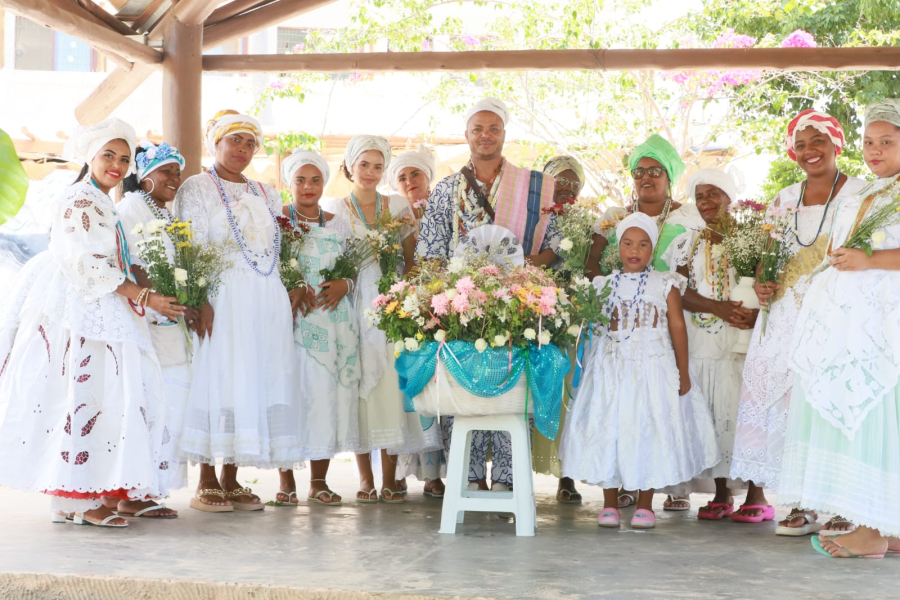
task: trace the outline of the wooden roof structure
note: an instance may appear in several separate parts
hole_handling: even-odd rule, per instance
[[[206,51],[329,4],[334,0],[110,0],[118,13],[112,14],[90,0],[0,0],[1,8],[87,42],[117,66],[97,88],[74,109],[79,123],[90,124],[106,118],[155,70],[163,71],[163,135],[180,149],[187,161],[187,175],[198,172],[202,153],[201,72],[355,72],[543,70],[671,70],[746,69],[818,71],[861,70],[900,70],[900,47],[814,48],[771,48],[550,50],[269,55],[202,55]]]

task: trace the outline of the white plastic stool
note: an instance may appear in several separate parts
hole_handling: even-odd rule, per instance
[[[447,470],[447,482],[443,502],[440,533],[455,535],[457,524],[463,523],[465,511],[514,513],[517,536],[535,536],[536,515],[528,425],[522,414],[469,417],[455,417],[453,426]],[[472,432],[476,430],[497,430],[510,432],[513,475],[513,490],[509,492],[467,491]]]

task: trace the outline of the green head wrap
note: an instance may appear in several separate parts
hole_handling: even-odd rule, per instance
[[[685,166],[676,149],[666,139],[654,133],[645,141],[637,147],[629,158],[629,170],[633,170],[642,158],[651,158],[657,160],[666,170],[670,182],[674,185],[685,171]]]

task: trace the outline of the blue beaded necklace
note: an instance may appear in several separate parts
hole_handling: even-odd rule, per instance
[[[173,218],[170,212],[166,209],[160,209],[149,193],[141,190],[140,193],[144,201],[147,205],[154,217],[161,220],[164,220],[167,224],[171,225],[173,221]]]
[[[233,215],[227,192],[223,183],[217,174],[214,165],[208,172],[217,186],[223,205],[226,211],[228,223],[245,260],[252,270],[263,276],[269,276],[276,271],[281,245],[281,235],[276,216],[266,202],[266,207],[272,218],[275,231],[273,242],[274,252],[270,253],[268,250],[262,255],[251,250],[244,236]],[[259,197],[255,184],[242,175],[240,176],[254,196]],[[267,270],[259,269],[259,263],[270,258],[271,262]]]
[[[636,305],[646,286],[651,269],[649,265],[640,274],[637,289],[634,295],[626,307],[624,302],[619,293],[619,286],[623,273],[622,269],[617,270],[612,281],[612,290],[609,297],[610,315],[610,319],[618,323],[626,321],[629,314],[632,308],[636,309]],[[631,331],[624,339],[625,342],[630,338],[636,327],[636,319],[632,319]],[[613,309],[617,304],[624,313],[616,317],[613,313]],[[608,333],[608,337],[619,343],[623,340],[619,338],[613,338]]]
[[[377,226],[381,213],[382,197],[380,193],[376,192],[376,198],[375,217],[374,222],[370,224],[366,219],[364,214],[353,192],[351,190],[350,198],[358,216],[366,228],[366,229],[370,230]]]

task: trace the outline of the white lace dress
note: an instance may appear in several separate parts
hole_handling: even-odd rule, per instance
[[[118,232],[118,216],[111,198],[85,182],[68,187],[54,202],[50,248],[29,261],[17,276],[13,289],[6,292],[0,321],[0,485],[54,496],[55,509],[78,513],[100,507],[102,495],[134,500],[155,499],[167,495],[162,475],[169,468],[160,451],[166,432],[163,422],[162,380],[145,319],[135,314],[126,298],[114,291],[127,279],[120,265],[119,247],[126,245]]]
[[[900,272],[876,269],[852,272],[829,268],[812,279],[798,318],[790,357],[796,376],[784,450],[783,469],[778,494],[778,503],[840,514],[859,525],[876,528],[885,536],[900,536],[900,398]],[[874,195],[869,212],[900,197],[900,182],[894,178],[877,180],[871,188],[841,202],[835,219],[832,248],[838,248],[846,239],[866,198]],[[900,249],[900,224],[883,229],[886,238],[880,249]]]
[[[162,398],[165,408],[165,425],[167,434],[163,448],[164,458],[170,467],[164,473],[168,489],[178,489],[187,486],[187,461],[182,458],[178,450],[191,381],[191,368],[184,336],[178,324],[147,308],[147,318],[151,339],[162,370],[164,393]],[[126,193],[116,207],[130,250],[132,265],[145,266],[139,255],[137,243],[145,238],[145,234],[138,234],[133,231],[138,224],[145,225],[156,218],[140,192]],[[175,263],[174,245],[168,235],[161,233],[169,263]],[[162,218],[169,219],[169,210],[160,208]]]
[[[211,175],[204,173],[188,178],[178,191],[174,212],[183,221],[191,220],[195,242],[227,244],[228,258],[232,264],[223,274],[217,295],[210,300],[214,312],[213,333],[195,347],[192,381],[180,446],[182,454],[191,461],[212,464],[216,462],[261,468],[299,468],[303,459],[298,433],[302,426],[299,397],[301,392],[289,298],[275,267],[268,276],[254,270],[237,245],[235,229],[246,242],[249,257],[257,263],[256,268],[266,273],[277,258],[274,240],[277,226],[274,217],[281,209],[281,195],[268,185],[223,182],[234,223],[233,231],[225,204]]]
[[[812,271],[821,261],[827,245],[828,225],[835,206],[844,200],[852,197],[867,184],[863,180],[850,177],[826,210],[824,205],[800,206],[797,218],[800,239],[810,247],[801,247],[794,236],[793,241],[795,254],[787,264],[778,282],[781,287],[774,297],[768,317],[766,333],[762,335],[762,313],[756,324],[749,349],[746,356],[731,473],[732,478],[777,490],[781,470],[785,431],[794,377],[790,364],[789,348],[800,308],[809,283],[801,278]],[[773,204],[780,202],[782,206],[797,207],[800,197],[801,184],[795,184],[781,191]]]
[[[680,497],[693,492],[714,492],[714,486],[711,480],[715,478],[729,478],[745,355],[730,351],[739,331],[711,314],[684,311],[688,336],[691,373],[697,377],[693,380],[708,402],[716,432],[717,442],[721,452],[721,460],[713,467],[705,471],[690,481],[663,491]],[[729,267],[723,281],[718,281],[716,272],[707,268],[710,261],[716,270],[722,258],[716,256],[719,246],[712,245],[697,231],[688,231],[671,244],[673,268],[689,264],[689,283],[702,297],[726,300],[737,283],[736,271]],[[728,486],[734,490],[739,484],[728,480]],[[714,287],[721,287],[718,297]]]
[[[319,308],[304,317],[299,311],[294,319],[294,341],[303,387],[300,396],[300,411],[304,418],[299,434],[301,449],[306,460],[321,460],[333,458],[338,453],[356,451],[360,446],[359,425],[359,319],[351,298],[345,295],[334,311]],[[344,247],[344,242],[351,234],[349,226],[342,218],[335,217],[323,227],[311,223],[310,239],[303,245],[300,261],[305,281],[316,289],[324,281],[318,271],[332,266]]]
[[[427,438],[420,425],[417,414],[405,412],[394,363],[395,359],[393,345],[388,344],[384,332],[369,323],[367,319],[362,317],[360,327],[360,360],[362,372],[359,387],[360,453],[390,448],[394,453],[407,452],[413,453],[440,449],[441,443],[438,433],[433,431]],[[358,275],[354,297],[356,310],[361,315],[372,306],[372,301],[378,296],[377,283],[382,274],[378,263],[371,263]],[[343,198],[333,204],[335,215],[348,223],[354,236],[364,236],[367,227],[353,206]],[[385,200],[392,217],[396,218],[406,214],[414,218],[408,203],[402,196],[392,195]],[[416,228],[408,227],[401,231],[402,239],[414,234]]]
[[[586,361],[582,381],[570,406],[560,450],[563,475],[605,488],[646,489],[666,487],[690,480],[719,461],[715,430],[707,403],[696,383],[688,394],[679,397],[679,374],[668,328],[666,297],[673,288],[683,293],[688,282],[680,274],[650,270],[641,274],[618,274],[595,278],[594,285],[601,290],[608,281],[614,288],[604,311],[609,315],[620,315],[619,331],[605,329],[598,335]]]

